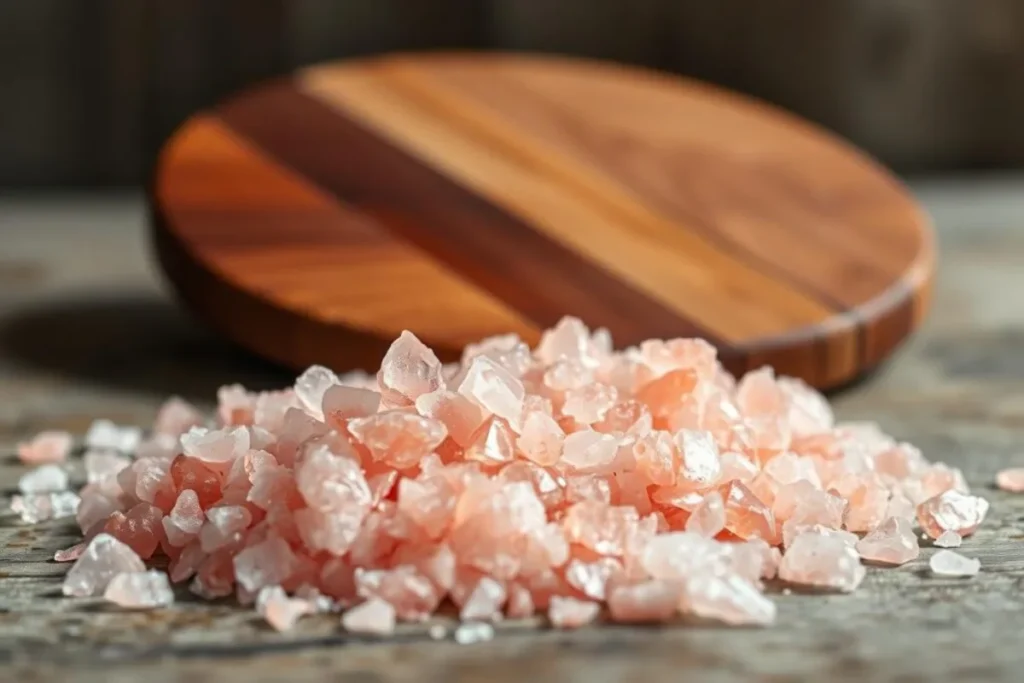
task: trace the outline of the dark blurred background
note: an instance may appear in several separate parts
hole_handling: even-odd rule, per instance
[[[142,179],[161,140],[190,112],[249,82],[318,60],[398,50],[474,48],[560,52],[636,63],[696,76],[768,99],[834,129],[900,171],[944,170],[1024,164],[1024,0],[0,0],[0,187],[133,185]]]

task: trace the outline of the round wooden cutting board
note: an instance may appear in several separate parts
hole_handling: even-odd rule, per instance
[[[155,170],[151,197],[158,254],[166,273],[185,301],[210,324],[252,351],[297,368],[320,362],[341,369],[377,364],[390,341],[407,328],[449,359],[470,341],[512,331],[534,344],[542,331],[568,313],[610,331],[619,348],[653,337],[701,336],[713,342],[734,373],[767,364],[825,389],[845,383],[881,362],[917,327],[926,311],[934,264],[933,234],[925,215],[893,176],[850,146],[799,119],[751,100],[680,78],[609,64],[548,57],[464,54],[397,56],[324,65],[248,90],[187,121],[166,145]]]

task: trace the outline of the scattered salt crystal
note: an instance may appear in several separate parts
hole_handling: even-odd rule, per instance
[[[684,609],[702,618],[718,620],[730,625],[767,625],[774,622],[776,615],[776,605],[762,593],[752,582],[735,574],[720,575],[705,571],[693,577],[685,583],[685,592],[682,602]]]
[[[887,564],[900,565],[915,559],[919,556],[919,547],[909,520],[898,518],[889,518],[881,525],[856,543],[856,549],[863,559]]]
[[[33,494],[65,491],[68,487],[69,479],[67,474],[60,466],[53,464],[46,464],[29,471],[19,479],[19,490],[25,494]]]
[[[455,630],[454,637],[455,642],[461,645],[469,645],[492,640],[494,636],[494,629],[491,624],[483,622],[467,622],[462,624]]]
[[[955,548],[960,547],[962,543],[962,539],[960,535],[953,531],[944,531],[938,538],[934,540],[933,544],[938,547],[945,548]]]
[[[22,463],[29,465],[38,465],[64,462],[71,450],[73,442],[73,438],[69,432],[52,430],[40,432],[29,441],[18,444],[17,449],[18,456]]]
[[[569,597],[554,596],[551,600],[548,612],[549,621],[557,628],[568,629],[578,628],[588,624],[595,620],[600,612],[600,603]]]
[[[82,554],[85,550],[87,545],[84,541],[68,548],[56,551],[54,555],[54,561],[60,563],[76,561]]]
[[[831,589],[843,592],[851,592],[857,588],[866,574],[855,549],[845,540],[839,536],[817,532],[810,532],[799,535],[783,556],[778,575],[780,579],[792,583]]]
[[[60,491],[55,493],[27,494],[22,496],[16,495],[12,497],[11,510],[19,515],[23,522],[33,524],[53,519],[57,519],[74,516],[78,510],[81,500],[77,494],[69,491]]]
[[[1002,490],[1010,492],[1019,493],[1024,492],[1024,468],[1008,468],[997,473],[996,480],[997,486]]]
[[[946,531],[955,531],[962,537],[972,534],[982,522],[988,511],[989,504],[985,499],[950,489],[925,501],[917,509],[917,519],[922,529],[932,538],[937,538]]]
[[[376,597],[372,597],[366,601],[346,611],[342,617],[342,625],[348,632],[378,635],[389,635],[395,630],[396,618],[395,608],[389,603]]]
[[[975,558],[967,558],[951,550],[940,550],[933,555],[929,561],[929,566],[932,573],[939,576],[962,577],[971,577],[977,575],[980,569],[980,561]]]
[[[63,583],[63,591],[64,595],[81,597],[102,594],[115,575],[123,573],[144,572],[145,566],[137,554],[129,547],[109,534],[101,533],[91,541],[84,552],[68,572]]]
[[[100,419],[93,422],[85,436],[85,444],[87,448],[106,450],[112,450],[128,454],[134,453],[141,442],[142,430],[136,427],[121,427],[108,420]]]
[[[126,608],[151,608],[171,605],[175,598],[166,574],[155,569],[149,571],[129,572],[118,573],[111,579],[104,592],[104,599]]]
[[[256,601],[257,612],[276,630],[280,632],[290,630],[301,617],[315,612],[315,606],[305,599],[289,598],[282,588],[277,585],[261,588]]]

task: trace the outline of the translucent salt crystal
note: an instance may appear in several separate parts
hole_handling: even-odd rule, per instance
[[[725,505],[721,495],[718,491],[713,491],[706,495],[701,503],[686,522],[686,531],[710,538],[715,536],[724,529],[726,520]]]
[[[131,465],[132,461],[129,457],[110,450],[87,450],[83,458],[88,483],[94,483],[116,475],[127,467]]]
[[[789,421],[792,426],[794,436],[799,437],[823,433],[831,429],[834,425],[834,416],[831,407],[823,395],[799,379],[784,377],[779,377],[776,381],[778,387],[788,400]]]
[[[759,591],[753,583],[735,574],[720,575],[712,572],[701,572],[684,583],[685,589],[681,604],[686,611],[703,618],[712,619],[733,625],[768,625],[774,622],[776,615],[776,605]]]
[[[515,583],[509,586],[508,591],[508,599],[506,605],[506,614],[509,618],[518,619],[531,617],[535,612],[535,607],[532,595],[529,589],[519,584]]]
[[[535,352],[546,364],[552,364],[561,359],[580,360],[586,362],[592,362],[590,333],[587,327],[577,317],[564,317],[552,328],[544,332]]]
[[[686,429],[679,432],[676,436],[676,444],[679,450],[681,467],[679,474],[679,479],[699,488],[703,488],[714,484],[719,478],[721,471],[718,449],[711,432],[690,430]]]
[[[679,453],[671,435],[664,431],[652,431],[636,439],[631,448],[636,470],[646,479],[649,484],[666,487],[675,486],[678,480],[680,465]],[[693,487],[687,482],[683,482],[681,491],[690,491]]]
[[[372,496],[369,486],[359,463],[347,457],[336,455],[328,446],[322,446],[307,453],[297,467],[295,474],[295,482],[300,492],[308,505],[322,511],[346,509],[361,511],[362,516],[369,512]]]
[[[324,415],[322,406],[326,392],[332,387],[340,384],[339,378],[333,371],[323,366],[313,365],[306,369],[296,380],[294,387],[295,395],[301,405],[309,414],[318,419],[323,419]]]
[[[478,430],[488,417],[480,406],[461,394],[445,389],[439,389],[429,393],[422,394],[416,398],[415,407],[421,415],[440,421],[446,426],[448,434],[459,446],[466,447],[474,433]]]
[[[321,407],[324,418],[331,425],[339,427],[347,420],[358,417],[365,417],[376,413],[380,407],[381,399],[381,394],[376,391],[346,386],[338,384],[330,387],[323,394]]]
[[[145,572],[145,567],[140,557],[129,547],[109,534],[102,533],[94,537],[84,552],[68,572],[63,583],[63,595],[81,597],[102,594],[114,576],[121,573]]]
[[[629,535],[638,522],[639,516],[635,509],[624,507],[614,507],[591,501],[584,501],[570,507],[562,521],[562,525],[569,540],[603,555],[620,556],[624,554]]]
[[[989,504],[985,499],[953,490],[949,490],[923,502],[917,509],[917,519],[922,529],[933,539],[937,538],[946,531],[955,531],[962,537],[972,534],[980,525],[988,511]]]
[[[104,592],[103,596],[105,600],[126,608],[152,608],[170,605],[174,602],[174,595],[167,576],[164,572],[156,570],[128,572],[118,573],[111,579]]]
[[[257,612],[276,630],[280,632],[291,630],[300,617],[317,612],[314,607],[308,600],[289,597],[279,585],[274,585],[261,588],[256,601]]]
[[[392,411],[351,420],[348,425],[348,431],[371,451],[373,458],[399,469],[411,467],[440,445],[448,434],[443,423],[408,412]]]
[[[1019,493],[1024,492],[1024,468],[1008,468],[997,473],[996,480],[997,486],[1002,490],[1010,492]]]
[[[742,539],[759,538],[770,541],[776,537],[775,521],[774,516],[770,508],[755,495],[752,491],[739,481],[732,481],[722,489],[722,493],[726,510],[726,529]]]
[[[555,392],[564,392],[589,386],[594,380],[594,369],[579,360],[563,359],[552,364],[545,372],[542,379],[544,386]]]
[[[506,422],[496,418],[492,418],[478,429],[471,437],[465,449],[464,455],[465,459],[492,465],[498,465],[512,461],[514,454],[513,435]]]
[[[501,609],[505,602],[507,597],[506,589],[502,584],[486,576],[480,579],[462,606],[459,616],[462,621],[492,621],[501,618]]]
[[[29,471],[20,477],[18,486],[20,491],[25,494],[33,494],[65,491],[68,487],[68,475],[59,465],[51,464],[46,464]]]
[[[461,645],[469,645],[492,640],[494,636],[494,629],[491,624],[483,622],[468,622],[461,624],[456,629],[454,635],[455,642]]]
[[[247,590],[254,592],[268,585],[280,584],[288,578],[292,571],[295,560],[294,555],[288,543],[279,537],[274,536],[258,544],[249,546],[234,557],[234,572],[238,583]]]
[[[672,371],[647,383],[637,391],[635,398],[647,406],[654,418],[659,419],[664,419],[670,416],[677,410],[696,387],[698,378],[692,369],[683,369]]]
[[[976,558],[968,558],[950,550],[940,550],[929,559],[929,567],[932,573],[939,576],[962,577],[971,577],[977,575],[980,570],[980,561]]]
[[[394,607],[387,602],[378,598],[371,598],[355,607],[351,608],[344,613],[341,620],[344,628],[349,632],[375,635],[388,635],[394,632],[396,621],[396,613]]]
[[[556,596],[551,599],[548,611],[548,619],[554,627],[564,629],[575,629],[586,625],[594,621],[600,613],[600,603],[569,597]]]
[[[67,548],[56,551],[54,555],[54,561],[60,563],[76,561],[82,555],[86,549],[87,545],[84,541]]]
[[[620,562],[611,558],[605,557],[590,561],[575,559],[571,560],[565,568],[565,574],[567,582],[585,596],[597,600],[606,600],[608,587],[615,579],[623,574],[623,567]]]
[[[21,462],[28,465],[52,464],[64,462],[71,450],[73,443],[73,439],[70,433],[63,431],[50,430],[41,432],[28,441],[17,444],[17,454]]]
[[[523,409],[525,391],[521,381],[492,360],[482,355],[473,359],[462,382],[457,388],[458,393],[473,401],[490,413],[506,420],[514,429],[518,430]]]
[[[185,489],[179,495],[169,514],[163,518],[162,523],[168,543],[176,547],[182,547],[192,540],[201,530],[205,519],[205,515],[199,503],[198,497],[195,492],[190,489]]]
[[[228,429],[210,430],[200,427],[194,427],[181,436],[181,443],[184,454],[202,461],[217,464],[229,463],[240,457],[244,456],[250,446],[250,432],[241,426]]]
[[[141,441],[142,430],[136,427],[121,427],[108,420],[101,419],[93,422],[85,436],[85,444],[87,448],[106,450],[112,450],[128,454],[133,454]]]
[[[69,491],[61,491],[54,493],[28,494],[22,496],[16,495],[12,497],[11,510],[19,515],[23,522],[33,524],[53,519],[59,519],[76,515],[81,500],[77,494]]]
[[[618,586],[612,589],[608,596],[608,606],[613,621],[633,623],[660,622],[667,621],[675,615],[678,609],[682,591],[681,583],[653,579],[639,583]]]
[[[177,437],[186,432],[193,427],[203,425],[205,421],[202,414],[191,404],[179,397],[173,396],[165,401],[159,410],[154,425],[154,432],[171,436]]]
[[[873,531],[857,542],[856,549],[863,559],[886,564],[897,565],[904,564],[917,558],[920,552],[915,534],[909,521],[901,518],[889,518]]]
[[[936,539],[934,541],[933,545],[943,548],[955,548],[960,547],[962,543],[962,539],[960,535],[953,531],[945,531]]]
[[[581,424],[590,425],[603,420],[607,413],[616,403],[618,396],[616,387],[595,383],[576,389],[570,390],[566,394],[562,410],[563,415],[572,418]]]
[[[253,424],[256,400],[256,395],[250,393],[241,385],[235,384],[220,387],[217,392],[218,405],[217,410],[218,416],[222,425],[227,426],[249,425]]]
[[[787,582],[824,588],[850,593],[858,587],[866,573],[855,548],[838,535],[824,533],[808,532],[797,536],[784,555],[778,571],[779,578]]]
[[[563,445],[561,463],[567,466],[573,472],[579,474],[607,474],[611,472],[617,455],[620,443],[619,439],[611,435],[590,431],[580,431],[566,436]]]
[[[403,331],[390,347],[384,357],[377,377],[378,383],[389,404],[393,406],[410,405],[421,395],[437,390],[444,385],[441,364],[434,352],[409,331]]]
[[[553,417],[543,411],[535,410],[526,413],[522,423],[520,434],[516,441],[516,446],[525,457],[537,464],[545,467],[556,464],[561,458],[565,434]]]

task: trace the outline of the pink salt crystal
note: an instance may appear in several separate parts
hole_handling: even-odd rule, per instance
[[[69,596],[82,597],[102,594],[114,576],[123,572],[145,572],[145,566],[137,554],[129,547],[110,535],[102,533],[92,539],[85,551],[67,573],[63,585],[63,594]]]
[[[408,516],[412,523],[421,530],[431,539],[440,538],[448,529],[454,516],[456,500],[453,489],[449,483],[438,477],[423,481],[405,478],[398,483],[398,510]]]
[[[568,583],[584,595],[595,600],[605,600],[609,584],[622,574],[623,566],[619,561],[608,557],[603,557],[592,561],[573,559],[565,566],[565,576]]]
[[[554,392],[563,392],[588,386],[594,381],[594,370],[579,360],[562,359],[548,367],[544,373],[542,380],[545,387]]]
[[[324,393],[322,400],[322,413],[326,422],[337,428],[341,427],[345,421],[353,418],[369,416],[376,413],[380,407],[381,399],[380,393],[371,390],[345,386],[340,384],[329,387]]]
[[[935,539],[933,545],[943,548],[956,548],[961,546],[962,540],[961,536],[957,533],[953,531],[944,531],[939,537]]]
[[[535,612],[535,607],[530,590],[521,584],[515,583],[509,585],[508,590],[508,598],[506,606],[506,616],[512,619],[520,619],[532,617]]]
[[[489,577],[484,576],[480,579],[462,606],[458,617],[463,621],[493,621],[501,618],[501,609],[507,598],[506,588],[500,583]]]
[[[622,585],[612,588],[608,596],[608,607],[613,621],[632,623],[661,622],[670,620],[677,611],[681,596],[681,583],[653,579],[638,583]]]
[[[566,393],[562,411],[563,415],[573,418],[579,424],[591,425],[602,420],[608,412],[615,404],[618,397],[617,390],[612,386],[597,383],[571,390]]]
[[[481,407],[461,394],[444,389],[439,389],[429,393],[422,394],[416,398],[415,407],[421,415],[440,421],[446,426],[449,435],[458,445],[465,447],[469,444],[471,436],[480,428],[487,416]]]
[[[85,444],[87,448],[116,451],[129,454],[134,453],[141,440],[141,429],[134,427],[121,427],[108,420],[95,420],[85,435]]]
[[[753,492],[740,482],[734,481],[723,487],[722,494],[725,502],[726,516],[725,529],[742,539],[759,538],[772,542],[776,538],[775,520],[770,508],[761,501]]]
[[[666,580],[684,580],[700,571],[718,563],[724,545],[689,532],[671,532],[655,535],[644,547],[640,558],[643,568],[651,578]]]
[[[12,496],[11,511],[18,513],[22,521],[30,524],[34,524],[53,519],[59,519],[75,515],[80,504],[81,500],[78,495],[69,491],[61,491],[52,493],[18,495]]]
[[[345,509],[358,514],[359,520],[369,512],[372,496],[367,482],[359,463],[347,457],[337,455],[324,445],[306,453],[296,468],[295,481],[299,491],[309,506],[322,511],[338,510]]]
[[[299,619],[303,616],[315,613],[315,608],[309,601],[302,599],[290,598],[279,585],[272,585],[261,589],[256,600],[257,612],[276,630],[280,632],[291,630]]]
[[[454,638],[455,642],[461,645],[470,645],[491,640],[494,636],[494,628],[489,623],[481,622],[468,622],[459,625],[454,634]]]
[[[627,433],[642,436],[651,430],[653,422],[651,414],[647,407],[642,403],[633,399],[628,399],[612,406],[605,414],[601,420],[591,425],[593,429],[605,433],[620,434]]]
[[[516,441],[516,446],[524,456],[538,465],[545,466],[555,465],[561,458],[565,433],[556,421],[547,413],[540,411],[531,411],[526,413],[522,423],[520,434]]]
[[[103,596],[105,600],[126,608],[150,608],[166,606],[174,603],[174,595],[166,574],[157,570],[129,572],[118,573],[112,578],[107,586]]]
[[[799,379],[784,377],[779,377],[776,381],[778,387],[787,399],[789,419],[795,437],[818,434],[829,431],[834,425],[834,418],[832,410],[824,396]]]
[[[84,541],[68,548],[56,551],[54,555],[54,561],[60,563],[77,561],[76,560],[85,552],[87,545]]]
[[[962,473],[959,469],[950,467],[942,463],[936,463],[928,466],[926,470],[921,476],[921,483],[923,500],[934,497],[946,491],[951,490],[966,494],[968,489]]]
[[[779,578],[790,583],[806,585],[846,592],[851,592],[859,586],[866,573],[854,548],[844,539],[836,535],[818,532],[806,532],[796,537],[784,555],[778,573]]]
[[[679,453],[671,435],[664,431],[653,431],[637,439],[632,446],[632,453],[637,471],[645,477],[650,484],[661,486],[676,486],[679,472]],[[689,481],[683,483],[682,488],[687,489],[691,488]]]
[[[1015,493],[1019,493],[1024,492],[1024,468],[1008,468],[997,473],[996,480],[997,486],[1002,490]]]
[[[404,565],[388,570],[356,570],[355,576],[358,596],[368,599],[374,596],[385,600],[395,608],[398,618],[404,621],[424,621],[435,611],[443,596],[431,581],[412,566]]]
[[[637,391],[635,398],[647,406],[655,420],[663,420],[678,409],[697,385],[697,377],[694,371],[689,369],[672,371],[654,380],[647,383]]]
[[[378,598],[370,598],[361,604],[346,611],[342,617],[342,625],[348,632],[384,636],[394,632],[396,624],[396,612],[394,607],[387,602]]]
[[[269,430],[277,431],[282,427],[286,413],[291,409],[296,408],[300,402],[293,390],[287,389],[282,391],[268,391],[257,394],[253,414],[253,424],[249,426],[251,446],[255,448],[261,448],[267,444],[257,445],[254,433],[259,429],[267,435],[271,434]]]
[[[735,574],[720,575],[709,572],[702,572],[685,582],[685,591],[680,604],[685,610],[699,617],[716,620],[733,625],[768,625],[774,622],[776,615],[776,605],[761,593],[753,583]]]
[[[384,357],[376,379],[387,402],[391,406],[411,405],[420,395],[434,391],[442,387],[444,383],[441,364],[432,350],[422,343],[415,335],[408,331],[403,331],[390,347]]]
[[[326,392],[331,388],[340,384],[339,378],[334,372],[324,366],[314,365],[307,368],[295,381],[294,388],[295,395],[304,410],[316,419],[324,419],[323,404]]]
[[[566,316],[562,318],[554,327],[544,332],[536,350],[536,355],[546,364],[550,365],[561,359],[579,360],[589,362],[593,362],[590,355],[591,347],[590,334],[588,328],[578,318]]]
[[[222,425],[228,426],[253,424],[256,396],[246,391],[244,387],[238,384],[219,387],[217,394],[217,413]]]
[[[20,477],[18,486],[20,491],[25,494],[49,493],[67,490],[68,486],[68,475],[60,466],[53,464],[46,464],[29,471]]]
[[[247,547],[235,556],[233,561],[235,577],[239,584],[247,590],[255,592],[266,586],[279,584],[287,579],[293,570],[295,560],[293,552],[287,543],[279,537],[273,536],[261,543]]]
[[[967,558],[951,550],[940,550],[929,559],[929,567],[932,573],[939,576],[962,577],[971,577],[977,575],[980,569],[980,561],[975,558]]]
[[[894,565],[902,565],[917,558],[920,553],[916,537],[909,521],[901,518],[889,518],[874,530],[856,543],[856,550],[864,560]]]
[[[179,495],[169,514],[163,518],[162,523],[168,543],[176,547],[182,547],[194,538],[201,530],[205,516],[195,492],[189,489],[185,489]]]
[[[582,545],[599,554],[605,555],[620,556],[624,554],[627,537],[633,527],[637,524],[639,515],[634,509],[626,507],[613,507],[590,501],[585,501],[573,505],[566,513],[562,523],[567,538],[572,542]]]
[[[758,467],[752,460],[743,454],[731,451],[721,453],[720,461],[722,470],[719,478],[723,481],[739,480],[742,482],[746,482],[752,479],[758,472]]]
[[[805,481],[818,489],[822,488],[822,483],[812,459],[808,457],[802,457],[788,451],[773,458],[765,464],[764,471],[771,475],[779,484],[786,485],[800,481]]]
[[[203,415],[192,405],[180,397],[172,396],[166,400],[160,408],[155,421],[154,428],[155,433],[177,437],[194,427],[204,425]]]
[[[479,462],[489,465],[498,465],[512,461],[514,455],[513,436],[507,424],[498,418],[492,418],[478,429],[470,438],[470,442],[466,446],[464,456],[466,460]]]
[[[170,580],[174,583],[179,583],[188,579],[195,573],[207,556],[202,550],[197,539],[184,547],[178,557],[171,561],[169,568],[169,574]]]
[[[147,559],[153,555],[159,545],[163,532],[162,523],[163,512],[158,508],[145,502],[140,502],[128,511],[120,528],[114,529],[108,524],[108,532],[113,534],[133,549],[143,559]]]
[[[579,474],[609,474],[612,470],[612,466],[616,459],[620,443],[619,439],[611,435],[590,431],[580,431],[566,436],[563,445],[562,457],[560,463],[568,467],[569,471]]]
[[[466,372],[465,377],[457,389],[458,393],[473,401],[489,412],[506,420],[514,429],[518,430],[523,409],[525,391],[521,381],[488,357],[479,356],[473,359]]]
[[[202,525],[199,535],[199,540],[204,552],[209,553],[235,542],[241,538],[241,533],[248,528],[252,520],[251,512],[243,505],[227,505],[209,508],[206,512],[206,520]]]
[[[718,479],[721,472],[718,449],[710,432],[689,430],[681,430],[675,437],[676,444],[679,450],[681,467],[679,473],[679,480],[698,488],[703,488],[713,485]]]
[[[725,526],[726,518],[724,502],[721,495],[718,491],[712,491],[705,496],[703,501],[691,515],[686,524],[686,531],[710,538],[716,536]]]
[[[52,430],[40,432],[29,441],[17,444],[18,457],[22,463],[29,465],[51,464],[64,462],[71,450],[73,442],[71,434],[65,431]]]
[[[984,499],[951,489],[927,500],[918,507],[917,519],[922,529],[932,538],[938,538],[944,531],[955,531],[962,537],[972,534],[980,525],[988,511],[989,503]]]
[[[218,430],[210,430],[200,427],[194,427],[180,437],[184,454],[202,461],[214,464],[227,464],[244,455],[250,446],[250,433],[244,428],[240,427]]]
[[[474,356],[484,355],[490,358],[506,369],[515,376],[520,377],[529,369],[533,362],[532,354],[530,348],[515,333],[487,338],[476,344],[469,344],[464,350],[462,356],[462,364],[467,366]]]
[[[116,476],[121,471],[133,463],[131,459],[114,451],[88,450],[83,457],[88,483],[98,482],[108,477]]]
[[[551,599],[548,611],[548,618],[552,625],[561,629],[573,629],[582,627],[596,620],[600,612],[600,603],[568,597],[555,596]]]
[[[348,425],[348,431],[369,449],[375,460],[382,461],[398,469],[404,469],[414,466],[427,454],[441,444],[447,434],[444,424],[438,421],[407,412],[392,411],[351,420]]]

